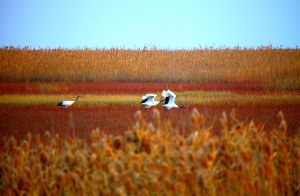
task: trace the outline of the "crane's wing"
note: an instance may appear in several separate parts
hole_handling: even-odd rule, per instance
[[[155,94],[144,94],[146,95],[142,96],[142,99],[150,98],[151,99],[155,98],[157,95]]]
[[[154,94],[147,94],[143,96],[142,97],[142,102],[141,100],[140,104],[143,103],[147,102],[149,100],[153,99],[158,95]]]
[[[63,101],[62,100],[61,105],[71,105],[76,101]]]
[[[167,91],[163,90],[161,94],[163,96],[161,97],[165,97],[163,98],[169,97],[169,93]]]
[[[169,90],[163,90],[161,94],[163,97],[174,97],[175,99],[176,95],[171,91]]]
[[[165,100],[165,104],[167,104],[173,102],[174,102],[174,101],[176,97],[176,96],[172,91],[168,90],[163,90],[161,94],[163,98],[164,96]]]
[[[175,98],[176,97],[175,93],[174,93],[170,90],[168,89],[167,91],[171,96]]]

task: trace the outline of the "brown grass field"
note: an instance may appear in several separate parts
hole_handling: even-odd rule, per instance
[[[66,50],[60,49],[50,50],[42,49],[36,50],[12,48],[0,48],[0,79],[2,82],[7,81],[39,81],[62,82],[99,81],[130,81],[147,82],[151,81],[176,82],[194,82],[198,81],[202,82],[227,81],[235,82],[238,81],[254,81],[262,84],[269,88],[282,89],[291,89],[300,88],[300,49],[279,49],[266,47],[257,49],[243,49],[239,48],[231,49],[210,49],[176,50],[172,51],[152,49],[136,50],[114,49],[101,49],[93,50],[89,49],[81,50]]]

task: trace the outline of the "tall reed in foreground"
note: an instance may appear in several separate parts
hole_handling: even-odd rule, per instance
[[[287,128],[283,114],[278,114],[279,122],[276,130],[264,130],[264,124],[256,124],[252,121],[247,123],[238,121],[233,112],[229,115],[223,113],[220,119],[222,126],[219,135],[215,135],[210,132],[210,128],[205,122],[205,116],[195,109],[192,114],[189,128],[181,134],[167,122],[162,122],[158,111],[154,109],[151,122],[146,122],[139,111],[135,113],[136,121],[133,125],[131,130],[117,136],[107,135],[96,130],[92,131],[87,142],[78,138],[63,139],[58,135],[52,135],[47,132],[42,136],[33,136],[29,133],[26,139],[18,141],[13,138],[8,139],[2,138],[6,147],[0,151],[0,192],[4,195],[24,194],[37,195],[62,195],[66,194],[89,195],[298,195],[300,190],[300,133],[293,137],[286,137]]]

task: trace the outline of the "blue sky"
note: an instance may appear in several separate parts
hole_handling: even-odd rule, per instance
[[[78,47],[103,48],[119,47],[124,48],[141,48],[154,45],[159,48],[170,49],[189,49],[208,46],[219,47],[219,46],[232,47],[238,45],[244,47],[254,47],[271,44],[277,47],[281,46],[293,48],[300,45],[300,0],[294,0],[222,0],[218,1],[212,0],[199,1],[137,0],[109,0],[105,1],[99,0],[88,0],[84,1],[68,0],[0,0],[0,46],[17,46],[21,47],[28,46],[34,48],[74,48]]]

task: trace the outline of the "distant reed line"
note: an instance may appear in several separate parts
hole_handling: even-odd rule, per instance
[[[177,81],[185,82],[196,81],[256,81],[265,84],[269,87],[289,89],[290,88],[300,88],[300,49],[278,49],[270,48],[248,49],[234,48],[236,49],[205,49],[183,50],[168,50],[146,49],[140,50],[118,49],[101,49],[97,50],[87,49],[70,50],[62,49],[40,49],[0,48],[0,81],[39,81],[62,82],[101,81],[162,81],[166,82]]]

